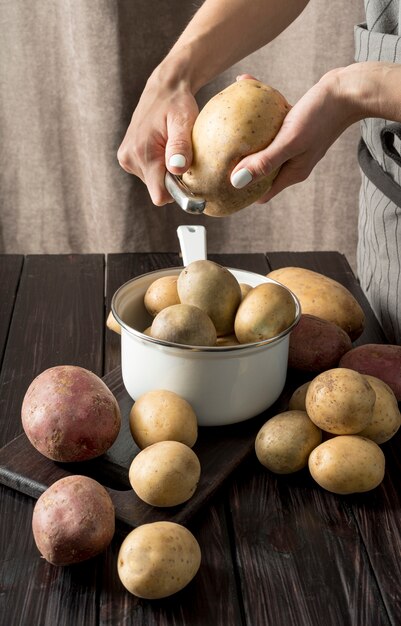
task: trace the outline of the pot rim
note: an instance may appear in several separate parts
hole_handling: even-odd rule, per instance
[[[166,341],[154,338],[141,332],[130,326],[120,318],[116,310],[116,301],[120,292],[127,288],[127,286],[145,277],[162,272],[178,270],[182,271],[183,267],[179,266],[174,267],[161,268],[141,274],[125,282],[114,292],[111,303],[111,310],[113,315],[120,326],[126,330],[128,334],[148,343],[175,349],[179,351],[204,352],[212,353],[215,352],[220,354],[226,352],[244,351],[271,345],[277,343],[287,336],[298,323],[301,316],[301,307],[299,299],[289,288],[275,280],[256,272],[234,268],[225,268],[232,272],[239,271],[267,278],[266,282],[270,282],[278,284],[287,290],[293,298],[296,306],[296,314],[292,324],[276,336],[261,341],[235,345],[231,346],[195,346]]]

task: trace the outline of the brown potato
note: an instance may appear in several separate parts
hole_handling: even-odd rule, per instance
[[[91,558],[104,551],[110,543],[113,537],[115,529],[115,515],[114,506],[106,489],[96,481],[85,476],[72,475],[61,479],[52,484],[39,498],[34,508],[32,520],[32,529],[36,545],[44,558],[54,565],[62,566],[80,562]]]
[[[153,281],[145,292],[144,301],[145,307],[151,316],[154,317],[162,310],[167,307],[175,304],[179,304],[180,302],[177,290],[177,276],[164,276]]]
[[[115,397],[102,380],[92,372],[78,366],[62,365],[45,370],[32,381],[24,397],[21,414],[23,428],[32,445],[43,455],[53,460],[63,462],[76,462],[88,460],[101,455],[109,449],[117,437],[121,424],[121,416],[119,406]]]
[[[208,315],[202,310],[196,306],[185,304],[177,304],[168,307],[160,311],[155,317],[151,326],[151,336],[154,338],[175,343],[193,346],[215,346],[217,337],[216,330],[212,321]]]
[[[388,344],[365,344],[356,347],[345,354],[341,359],[339,365],[342,367],[353,369],[363,374],[367,374],[378,378],[385,382],[393,391],[398,401],[401,401],[401,346]]]
[[[334,437],[322,443],[311,452],[308,463],[310,472],[313,478],[320,486],[329,491],[338,494],[347,494],[365,492],[373,489],[381,483],[384,477],[385,467],[385,457],[379,446],[369,439],[354,435],[346,435]]]
[[[310,384],[310,381],[307,382],[299,386],[293,393],[289,401],[289,410],[297,410],[306,411],[306,394]]]
[[[123,542],[120,548],[117,561],[118,574],[122,583],[129,592],[139,597],[147,599],[157,599],[169,596],[181,590],[194,578],[200,566],[201,560],[201,552],[198,542],[190,531],[183,526],[172,522],[160,521],[139,526],[129,533]]]
[[[234,83],[212,98],[203,108],[195,121],[192,134],[193,160],[190,167],[182,177],[183,181],[192,192],[205,198],[207,200],[205,214],[217,217],[228,215],[238,211],[258,199],[269,189],[278,171],[278,169],[241,189],[235,189],[229,179],[234,166],[246,155],[257,152],[267,147],[277,134],[290,107],[285,98],[276,90],[255,80],[242,80]]]
[[[301,304],[302,313],[314,315],[338,325],[349,335],[352,341],[358,338],[363,332],[365,321],[365,315],[360,305],[348,289],[336,281],[320,273],[298,267],[285,267],[270,272],[268,276],[287,286],[298,298]]]
[[[365,429],[358,433],[361,436],[366,437],[374,441],[378,444],[382,444],[392,438],[400,428],[401,422],[401,416],[396,398],[390,387],[380,379],[369,375],[364,375],[375,392],[376,398],[373,410],[372,420]]]
[[[260,463],[274,473],[287,474],[298,471],[307,465],[309,455],[313,449],[321,443],[322,437],[322,432],[309,418],[305,411],[292,410],[284,412],[273,417],[266,422],[258,432],[255,443],[255,452]]]
[[[106,321],[106,326],[111,330],[119,334],[121,334],[121,329],[120,325],[115,318],[112,311],[110,311]]]
[[[133,459],[129,471],[129,481],[136,494],[144,501],[150,505],[160,507],[169,507],[181,504],[191,498],[197,487],[200,476],[200,464],[197,456],[192,449],[182,443],[175,441],[160,441],[145,448]]]
[[[198,433],[197,419],[194,411],[187,401],[174,392],[166,390],[152,390],[140,396],[131,409],[129,420],[131,433],[139,448],[144,448],[156,442],[171,440],[178,441],[191,447],[195,444]]]
[[[262,283],[251,290],[241,303],[236,314],[234,327],[236,336],[241,344],[262,341],[276,336],[289,327],[294,321],[296,313],[296,308],[294,300],[290,292],[283,286],[273,283]]]
[[[240,283],[241,295],[241,299],[244,299],[247,294],[252,290],[252,286],[246,283]]]
[[[221,347],[228,346],[232,346],[239,345],[239,342],[234,332],[231,334],[217,337],[217,340],[216,345]]]
[[[372,419],[376,396],[375,392],[365,377],[357,372],[344,368],[335,368],[321,373],[312,380],[306,394],[306,410],[311,420],[324,431],[341,435],[358,433],[369,425]]]
[[[217,335],[226,335],[233,332],[235,315],[241,299],[241,290],[238,282],[228,269],[216,263],[206,260],[199,260],[191,263],[182,270],[178,278],[177,288],[181,303],[196,306],[203,310],[211,319],[216,329]]]
[[[352,343],[348,334],[336,324],[309,314],[302,314],[298,324],[293,329],[290,336],[288,366],[291,368],[308,372],[319,372],[333,368],[337,365],[342,355],[352,348]]]

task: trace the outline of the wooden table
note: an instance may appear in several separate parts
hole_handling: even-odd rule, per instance
[[[344,497],[327,493],[313,483],[306,470],[291,476],[275,476],[263,468],[252,454],[188,525],[202,546],[202,565],[195,579],[182,592],[162,601],[142,601],[125,591],[116,574],[116,557],[123,537],[119,531],[106,553],[84,564],[56,569],[40,557],[32,538],[31,521],[34,500],[9,488],[0,486],[0,623],[5,626],[171,625],[205,626],[380,625],[401,623],[401,510],[398,486],[401,472],[399,435],[383,446],[388,466],[383,484],[368,494]],[[33,378],[44,369],[59,364],[81,365],[102,376],[119,365],[119,337],[104,327],[112,295],[117,287],[131,277],[155,269],[182,264],[177,254],[135,254],[116,255],[0,256],[0,345],[1,365],[0,388],[0,447],[21,433],[20,408],[25,391]],[[225,265],[266,273],[281,266],[297,265],[325,273],[347,286],[359,299],[367,315],[367,328],[358,343],[383,342],[383,334],[358,286],[344,257],[337,253],[286,253],[227,255],[209,255],[214,260]]]

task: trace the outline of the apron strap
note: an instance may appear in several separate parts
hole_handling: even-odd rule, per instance
[[[390,158],[399,166],[401,167],[401,155],[396,149],[394,145],[394,136],[401,140],[401,125],[398,123],[391,123],[382,128],[380,135],[381,142],[384,153]]]
[[[391,176],[382,169],[377,161],[372,156],[362,138],[358,147],[358,159],[361,169],[370,181],[386,196],[397,206],[401,208],[401,187],[395,182]]]

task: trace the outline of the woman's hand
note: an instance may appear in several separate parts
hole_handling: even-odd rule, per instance
[[[236,187],[242,187],[282,166],[269,192],[259,199],[260,203],[267,202],[285,188],[305,180],[328,149],[348,126],[364,116],[353,97],[349,97],[350,90],[342,90],[342,77],[347,68],[339,68],[328,73],[299,100],[288,113],[279,132],[271,144],[264,150],[244,158],[232,172],[231,181]]]
[[[147,185],[153,204],[160,206],[173,201],[165,188],[164,179],[166,169],[175,174],[181,174],[187,170],[192,160],[191,134],[193,125],[198,113],[198,106],[189,88],[184,81],[164,81],[159,75],[153,75],[149,80],[134,112],[131,121],[117,155],[118,161],[124,170],[139,177]]]

